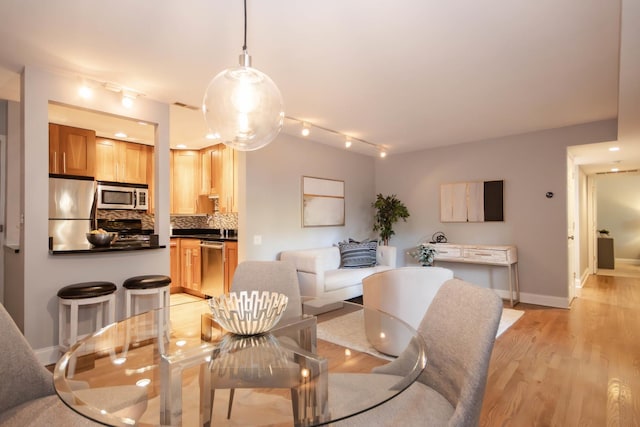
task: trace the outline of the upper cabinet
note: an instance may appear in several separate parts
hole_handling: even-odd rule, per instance
[[[149,184],[149,177],[151,171],[148,170],[149,163],[149,159],[153,154],[153,147],[146,145],[102,138],[98,138],[96,145],[97,158],[96,175],[96,180],[121,182],[141,184]]]
[[[236,151],[222,144],[218,144],[198,151],[184,150],[172,150],[170,178],[171,184],[171,213],[178,214],[212,213],[214,208],[212,198],[217,198],[219,212],[224,213],[237,212],[238,173]]]
[[[221,185],[222,191],[220,192],[219,207],[221,213],[238,212],[237,202],[238,204],[238,162],[236,150],[229,147],[223,146],[224,149],[222,157],[222,172]]]
[[[200,194],[212,196],[218,198],[218,207],[220,212],[224,213],[233,212],[237,212],[238,173],[236,151],[222,144],[218,144],[199,151],[201,152],[201,177]]]
[[[96,131],[49,123],[49,173],[95,177],[96,150]]]
[[[171,168],[170,172],[171,188],[171,213],[176,214],[192,214],[197,213],[198,198],[201,181],[200,178],[200,154],[198,151],[186,150],[171,150]]]

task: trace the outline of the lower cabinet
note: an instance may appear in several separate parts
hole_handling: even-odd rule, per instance
[[[205,297],[201,292],[201,251],[199,239],[185,238],[170,238],[170,275],[172,280],[171,289],[171,293],[185,292],[198,296]],[[238,250],[237,242],[225,241],[224,266],[224,292],[229,292],[233,278],[238,262]]]
[[[170,238],[170,275],[171,279],[170,292],[175,293],[181,292],[181,282],[180,265],[179,242],[180,239],[176,238]]]
[[[237,242],[225,242],[225,253],[224,276],[224,283],[225,293],[228,293],[230,290],[233,278],[234,273],[238,263],[238,257]]]
[[[201,268],[200,245],[200,241],[197,239],[180,239],[181,285],[184,292],[192,291],[196,293],[200,293],[201,285]]]

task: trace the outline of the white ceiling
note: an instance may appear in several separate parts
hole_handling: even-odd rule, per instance
[[[248,1],[248,49],[255,67],[268,74],[280,88],[284,99],[286,114],[384,147],[392,154],[614,118],[618,116],[619,57],[621,3],[615,0],[496,1],[452,0],[448,1],[294,0]],[[14,99],[18,96],[16,73],[26,64],[130,87],[155,100],[199,106],[208,81],[222,69],[236,65],[243,42],[242,0],[218,0],[181,2],[166,0],[113,0],[107,3],[67,0],[47,2],[4,0],[0,6],[0,97]],[[199,111],[171,106],[171,145],[182,143],[195,148],[211,144],[204,137],[205,127]],[[635,140],[618,153],[630,167],[639,167],[640,152],[632,153]],[[335,135],[315,129],[312,136],[318,141],[341,146],[343,141]],[[600,151],[586,155],[577,150],[580,163],[608,163]],[[298,133],[300,124],[287,120],[284,132]],[[367,146],[355,143],[355,149],[376,153]]]

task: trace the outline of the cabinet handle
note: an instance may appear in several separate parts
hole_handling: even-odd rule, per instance
[[[53,153],[54,159],[53,163],[54,165],[53,169],[54,173],[58,173],[57,155],[57,151],[54,151]]]
[[[66,168],[66,152],[61,153],[63,154],[63,173],[65,173],[65,175],[67,171]]]

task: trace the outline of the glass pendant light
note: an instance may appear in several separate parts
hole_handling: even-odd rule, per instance
[[[214,77],[209,84],[206,90],[202,106],[205,120],[210,132],[217,135],[224,144],[240,151],[252,151],[263,147],[270,143],[279,133],[283,125],[285,115],[282,98],[279,90],[272,80],[265,74],[256,69],[251,67],[251,59],[247,51],[246,41],[247,23],[246,0],[244,0],[244,40],[243,51],[240,57],[240,66],[224,70]]]

